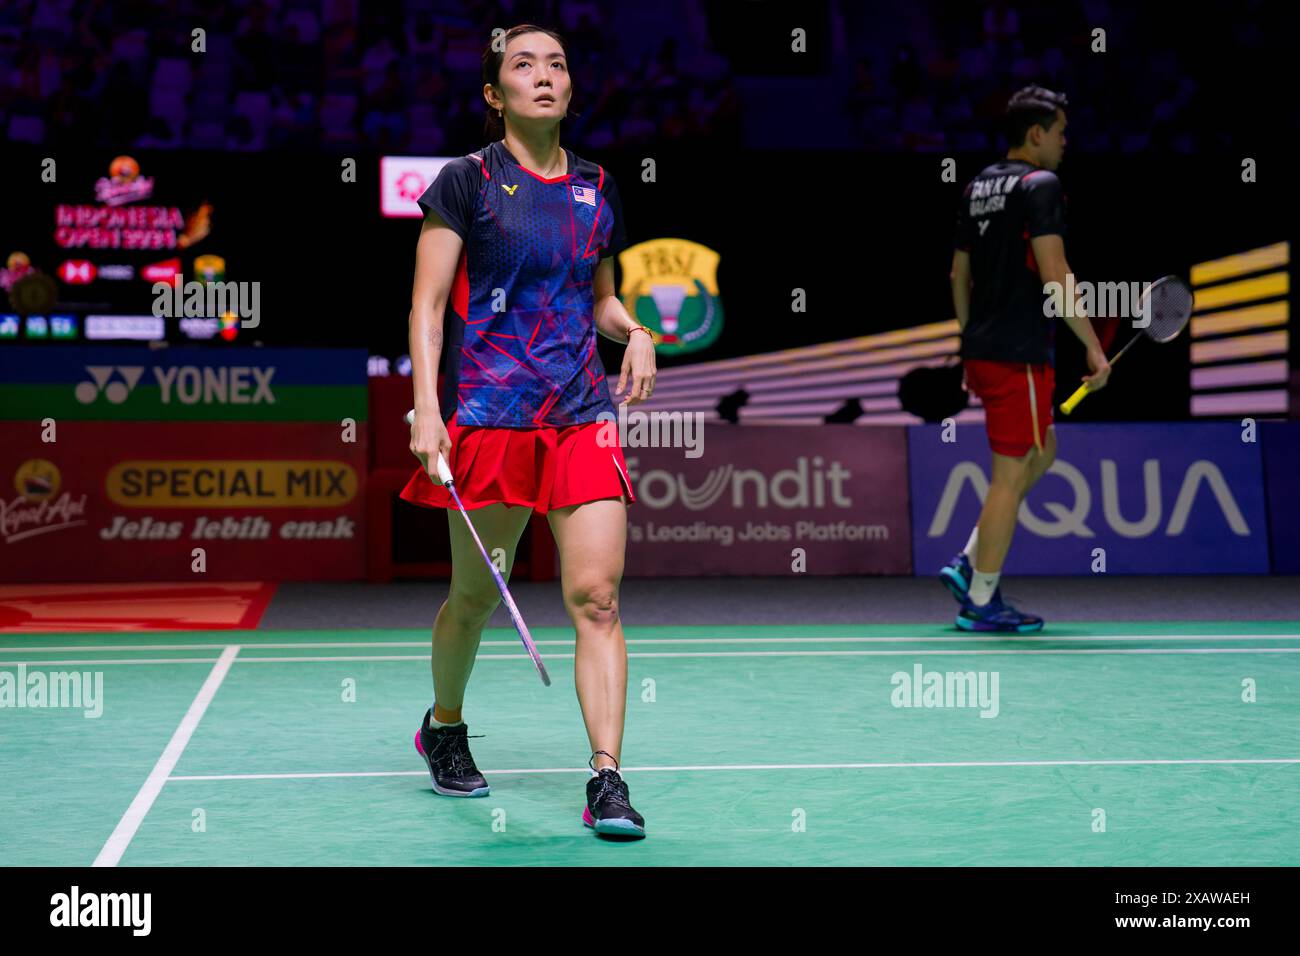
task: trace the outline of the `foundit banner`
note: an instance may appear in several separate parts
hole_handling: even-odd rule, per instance
[[[905,429],[832,426],[804,430],[778,426],[737,426],[709,423],[702,430],[701,441],[691,447],[648,447],[637,441],[637,430],[629,426],[623,448],[637,502],[630,507],[626,573],[631,576],[907,574],[911,572]]]
[[[1021,506],[1016,534],[1004,571],[1010,574],[1179,574],[1268,573],[1269,567],[1268,530],[1264,503],[1261,447],[1255,432],[1232,423],[1057,424],[1058,459]],[[915,568],[920,575],[935,573],[965,544],[987,492],[990,454],[982,425],[951,428],[937,425],[909,427],[909,440]]]

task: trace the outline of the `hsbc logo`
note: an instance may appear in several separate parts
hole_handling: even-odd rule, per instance
[[[66,260],[58,267],[58,274],[61,280],[67,284],[74,285],[90,284],[96,277],[96,267],[90,260]]]
[[[1143,511],[1136,520],[1120,512],[1119,470],[1114,459],[1100,460],[1101,516],[1093,515],[1093,491],[1088,479],[1080,469],[1059,457],[1047,471],[1065,480],[1071,491],[1067,499],[1045,501],[1041,504],[1050,517],[1037,516],[1026,501],[1020,505],[1019,524],[1035,535],[1047,538],[1077,537],[1093,538],[1098,520],[1104,521],[1112,533],[1130,539],[1146,538],[1159,533],[1164,522],[1163,536],[1175,537],[1186,532],[1194,504],[1203,485],[1209,490],[1213,501],[1233,535],[1247,537],[1252,533],[1223,473],[1215,463],[1205,459],[1193,461],[1185,471],[1166,524],[1164,517],[1159,459],[1146,459],[1142,466]],[[955,465],[949,475],[926,535],[932,539],[946,535],[965,486],[969,485],[982,503],[990,486],[982,467],[968,460]]]
[[[230,404],[235,405],[258,404],[274,404],[276,400],[271,384],[276,367],[231,366],[222,367],[169,366],[148,369],[159,392],[159,401],[164,405]],[[78,402],[89,405],[102,397],[111,404],[122,404],[136,388],[146,371],[145,367],[86,366],[89,379],[78,384],[74,393]]]

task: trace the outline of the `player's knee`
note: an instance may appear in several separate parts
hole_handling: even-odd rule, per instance
[[[1021,461],[1013,464],[1008,464],[1004,467],[994,469],[990,481],[992,485],[1008,491],[1017,492],[1023,489],[1029,470],[1025,462]]]
[[[494,585],[491,591],[479,588],[452,588],[447,602],[450,610],[458,619],[473,622],[486,622],[500,603],[500,595]]]
[[[1043,446],[1043,450],[1037,453],[1034,457],[1032,467],[1027,469],[1025,493],[1026,493],[1040,480],[1055,461],[1056,451],[1054,443]]]
[[[617,586],[609,582],[591,582],[573,587],[567,595],[567,602],[570,614],[575,621],[583,620],[600,625],[611,626],[618,621],[619,607]]]

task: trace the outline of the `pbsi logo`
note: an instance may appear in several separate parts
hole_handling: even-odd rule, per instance
[[[1093,495],[1088,479],[1079,468],[1058,457],[1046,473],[1058,475],[1070,486],[1073,501],[1046,501],[1042,507],[1052,516],[1046,519],[1034,514],[1027,502],[1021,503],[1018,522],[1031,533],[1044,538],[1097,537],[1089,522],[1097,523],[1092,513]],[[1118,468],[1114,460],[1102,459],[1100,463],[1102,516],[1112,532],[1124,538],[1137,539],[1146,538],[1158,532],[1163,516],[1159,459],[1148,459],[1143,462],[1143,496],[1146,506],[1141,517],[1134,520],[1121,513]],[[1163,534],[1171,538],[1187,531],[1192,509],[1202,485],[1207,486],[1228,527],[1235,536],[1249,537],[1251,530],[1222,472],[1212,461],[1202,459],[1191,462],[1184,474]],[[937,538],[947,533],[964,487],[968,482],[981,502],[987,497],[989,482],[980,466],[969,460],[954,466],[944,487],[927,532],[928,537]]]
[[[715,342],[722,330],[723,312],[717,280],[719,254],[703,245],[683,239],[658,239],[637,244],[620,253],[619,261],[623,271],[623,280],[619,295],[626,308],[639,322],[652,330],[657,352],[665,354],[699,351]]]
[[[222,367],[172,366],[150,368],[162,404],[273,404],[276,400],[271,384],[276,367],[234,366]],[[86,405],[96,402],[101,396],[111,404],[123,404],[138,385],[146,370],[140,366],[86,366],[89,379],[76,385],[74,394],[79,403]]]

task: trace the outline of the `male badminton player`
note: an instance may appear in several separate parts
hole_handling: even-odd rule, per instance
[[[1057,448],[1052,412],[1054,384],[1054,322],[1043,309],[1046,283],[1064,283],[1070,269],[1064,253],[1065,205],[1057,170],[1065,149],[1066,96],[1032,85],[1014,94],[1006,109],[1007,158],[984,169],[965,189],[959,215],[950,277],[967,383],[984,405],[992,465],[989,490],[977,524],[962,552],[940,571],[940,578],[960,603],[956,626],[967,631],[1028,633],[1043,629],[1042,617],[1020,612],[1002,599],[998,580],[1014,534],[1020,503],[1053,462]],[[1085,347],[1090,374],[1083,377],[1094,391],[1104,386],[1111,369],[1088,317],[1076,303],[1058,303],[1058,311]]]
[[[626,345],[617,390],[625,405],[637,404],[651,396],[656,375],[653,336],[631,318],[615,294],[614,255],[626,245],[620,198],[609,172],[560,146],[560,127],[572,94],[564,40],[553,32],[525,23],[504,33],[504,51],[484,50],[483,93],[488,105],[489,146],[447,164],[419,201],[425,212],[418,248],[409,331],[415,406],[410,447],[422,464],[401,494],[409,502],[448,509],[453,566],[449,595],[437,614],[431,639],[434,700],[415,739],[438,793],[458,797],[486,796],[490,788],[471,757],[461,707],[483,629],[501,597],[465,523],[437,478],[436,456],[443,454],[487,552],[503,555],[507,578],[518,541],[533,511],[546,514],[559,550],[564,604],[576,630],[575,684],[592,750],[584,822],[601,833],[644,837],[644,818],[632,807],[619,768],[626,698],[627,660],[618,602],[627,530],[627,504],[635,501],[621,450],[598,415],[615,412],[596,345],[597,332]]]

